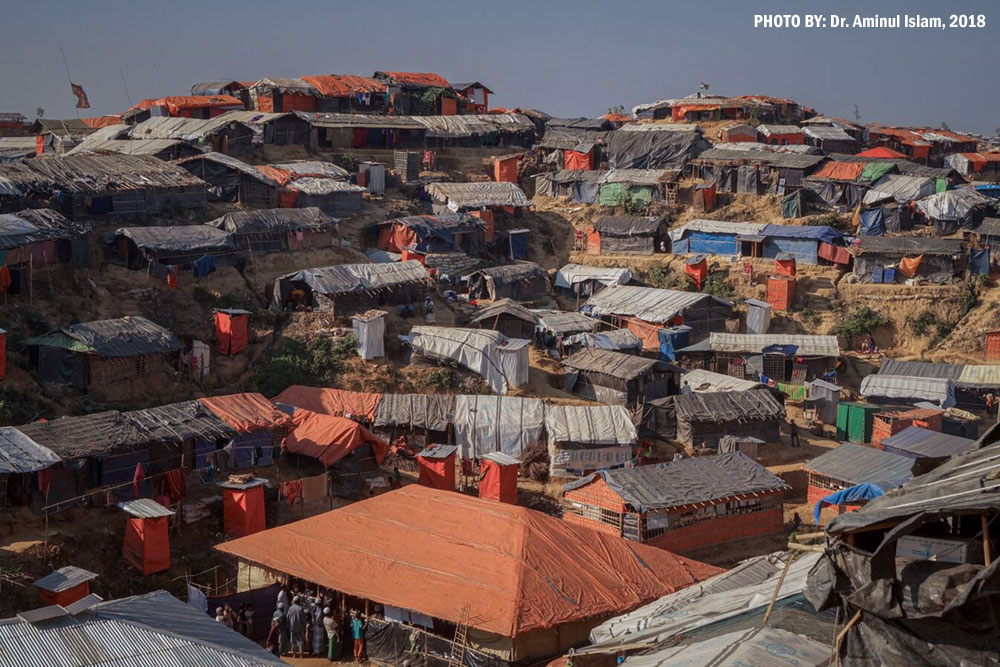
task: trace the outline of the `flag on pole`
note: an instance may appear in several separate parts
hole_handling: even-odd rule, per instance
[[[80,86],[71,82],[71,89],[73,94],[76,98],[76,108],[81,109],[86,109],[90,108],[89,100],[87,95],[83,88]]]

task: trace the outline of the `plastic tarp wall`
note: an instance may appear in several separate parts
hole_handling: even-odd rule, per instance
[[[518,466],[514,464],[502,465],[492,460],[483,460],[479,482],[479,497],[516,505],[518,501],[517,488],[517,482]]]
[[[781,253],[790,253],[799,262],[807,264],[818,264],[818,241],[814,239],[786,238],[767,236],[763,244],[763,258],[775,258]]]
[[[129,517],[126,529],[123,546],[123,556],[126,561],[145,575],[156,573],[168,570],[170,566],[170,555],[168,531],[168,517],[145,518],[137,517]]]
[[[517,457],[527,448],[542,441],[544,422],[544,405],[541,399],[474,395],[460,395],[455,397],[454,427],[455,441],[463,458],[480,458],[486,453],[499,451]]]
[[[679,252],[712,254],[719,255],[736,255],[739,251],[739,245],[735,234],[719,234],[696,231],[691,231],[686,234],[687,247]]]
[[[256,486],[248,489],[223,489],[223,505],[224,525],[226,534],[233,538],[241,537],[259,532],[266,529],[264,492],[263,486]]]
[[[363,359],[368,360],[383,357],[385,353],[384,349],[385,319],[384,315],[370,318],[352,318],[352,328],[357,341],[357,348],[359,356]]]
[[[455,491],[455,458],[453,454],[445,458],[432,458],[418,457],[419,471],[418,483],[423,486],[446,491]]]
[[[973,275],[989,275],[990,263],[989,252],[989,248],[977,249],[972,248],[969,252],[969,272]]]
[[[236,354],[247,348],[248,338],[247,334],[248,314],[240,314],[217,311],[215,315],[215,332],[217,344],[217,349],[220,354]]]
[[[594,169],[594,150],[585,153],[571,150],[564,150],[563,154],[564,162],[564,169],[571,170],[590,170]]]
[[[883,219],[884,217],[882,208],[865,209],[860,211],[859,222],[859,234],[865,236],[881,236],[885,234],[885,227]]]

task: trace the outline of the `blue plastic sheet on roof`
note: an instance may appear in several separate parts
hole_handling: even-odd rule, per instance
[[[761,232],[762,236],[771,237],[813,239],[826,242],[835,245],[845,245],[845,236],[831,227],[827,226],[778,225],[774,224],[767,224]]]
[[[973,275],[989,275],[990,259],[988,249],[970,249],[969,254],[969,272]]]
[[[691,231],[686,234],[686,240],[688,244],[687,252],[720,255],[734,255],[739,251],[735,233],[713,233],[697,231]]]
[[[824,505],[838,505],[851,502],[867,501],[883,495],[889,490],[899,485],[886,482],[875,482],[873,483],[863,483],[838,491],[819,500],[816,504],[814,510],[814,523],[819,526],[821,512]]]
[[[877,208],[865,209],[860,212],[860,235],[865,236],[881,236],[885,234],[885,230],[883,208]]]
[[[787,357],[793,356],[798,352],[798,345],[787,345],[775,344],[764,348],[761,354],[780,354]]]

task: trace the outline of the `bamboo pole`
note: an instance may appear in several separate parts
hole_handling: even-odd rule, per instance
[[[791,564],[792,564],[794,558],[792,553],[789,551],[785,565],[782,571],[762,622],[762,626],[767,626],[769,620],[778,597],[779,593]]]
[[[991,551],[989,539],[989,521],[987,515],[985,514],[981,515],[981,521],[983,541],[983,548],[984,562],[985,566],[989,566],[991,563]]]

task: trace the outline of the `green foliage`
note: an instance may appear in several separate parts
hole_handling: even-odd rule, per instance
[[[6,385],[0,385],[0,425],[6,426],[24,424],[35,420],[42,414],[44,406],[33,393],[26,392],[14,386]]]
[[[654,286],[661,289],[684,290],[688,290],[693,288],[689,277],[685,275],[676,275],[669,271],[666,267],[656,266],[649,271],[648,277],[648,281]]]
[[[245,310],[251,313],[250,318],[251,323],[261,326],[274,326],[277,316],[274,312],[267,308],[261,309],[253,297],[246,295],[241,295],[229,293],[217,295],[200,286],[196,285],[193,290],[193,296],[196,302],[208,309],[238,309]]]
[[[976,282],[979,288],[988,288],[992,286],[992,282],[989,275],[981,274],[976,277]]]
[[[273,396],[293,384],[301,384],[323,386],[332,386],[343,369],[345,361],[356,354],[357,339],[351,334],[340,339],[318,338],[306,343],[292,339],[286,339],[267,356],[254,363],[251,383],[254,389],[268,396]]]
[[[426,376],[427,385],[436,389],[445,390],[452,387],[455,377],[455,373],[454,369],[447,366],[442,366],[429,371]]]
[[[816,327],[820,322],[820,317],[812,308],[806,307],[800,312],[800,316],[803,322]]]
[[[833,330],[833,334],[844,336],[850,340],[856,337],[870,334],[878,327],[887,325],[889,321],[885,316],[867,306],[859,306],[844,316],[836,325]]]
[[[702,292],[708,294],[731,301],[739,301],[735,288],[732,285],[727,279],[727,274],[720,271],[711,271],[702,284]]]
[[[978,303],[978,295],[974,286],[963,292],[960,304],[960,317],[962,317],[969,313]]]
[[[642,216],[645,212],[646,204],[632,196],[631,192],[627,190],[623,190],[616,198],[615,204],[615,208],[620,211],[623,215],[634,216]]]
[[[917,317],[906,317],[906,324],[915,335],[920,336],[927,336],[932,328],[938,326],[939,322],[935,314],[930,311],[923,311]]]

